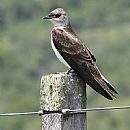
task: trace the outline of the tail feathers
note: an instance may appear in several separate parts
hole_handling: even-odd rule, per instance
[[[91,64],[87,63],[89,64],[84,63],[81,59],[82,62],[79,62],[76,60],[77,59],[72,57],[72,59],[68,61],[69,65],[71,65],[71,67],[81,78],[82,79],[92,88],[97,92],[106,98],[110,100],[113,100],[113,98],[116,98],[116,93],[117,95],[116,89],[115,91],[111,84],[102,76],[102,75],[98,69],[96,65],[95,63],[95,65]],[[64,58],[66,58],[66,55],[64,55]]]
[[[111,90],[114,90],[112,91],[116,94],[119,94],[117,92],[107,80],[108,79],[104,79],[106,78],[100,73],[102,78],[103,78],[104,82],[108,85]]]
[[[95,87],[91,86],[92,88],[96,88],[97,89],[97,93],[98,92],[105,97],[111,100],[113,100],[113,98],[116,98],[116,94],[118,94],[114,88],[112,86],[105,78],[100,72],[97,66],[96,67],[96,63],[94,66],[90,65],[88,66],[93,77],[96,83],[97,81],[98,85],[96,84],[95,83],[96,86]]]
[[[116,94],[118,94],[115,89],[112,86],[103,76],[102,78],[95,78],[96,81],[99,83],[103,90],[104,89],[105,92],[107,93],[105,96],[106,97],[109,99],[113,100],[113,98],[116,98]],[[102,93],[100,93],[102,95]],[[104,96],[104,95],[103,95]],[[109,95],[109,96],[108,96]],[[110,97],[110,98],[109,98]]]
[[[114,89],[110,83],[104,80],[107,85],[108,85],[111,90],[112,91],[116,94],[118,94],[118,92]]]

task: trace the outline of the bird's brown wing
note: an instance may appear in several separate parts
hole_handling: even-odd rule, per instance
[[[96,58],[94,56],[89,50],[89,49],[84,46],[84,43],[83,45],[81,40],[79,40],[79,39],[75,34],[71,28],[60,29],[58,28],[54,28],[52,31],[52,38],[56,48],[58,49],[58,51],[62,53],[62,52],[70,55],[76,56],[80,56],[79,58],[80,60],[84,60],[90,63],[96,62]]]
[[[62,56],[64,59],[70,66],[82,79],[86,81],[87,84],[99,93],[105,97],[112,100],[113,99],[112,96],[115,96],[116,91],[114,90],[112,86],[110,86],[106,85],[106,84],[95,64],[96,60],[94,56],[90,51],[88,48],[86,48],[82,41],[78,38],[71,28],[63,28],[65,29],[54,28],[52,31],[52,36],[53,42],[56,48]]]

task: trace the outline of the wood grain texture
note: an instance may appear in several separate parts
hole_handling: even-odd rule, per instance
[[[41,103],[41,109],[47,110],[51,110],[70,109],[77,109],[86,108],[86,85],[75,73],[71,73],[67,74],[66,72],[61,72],[63,73],[52,74],[45,76],[42,77],[41,82],[40,94],[41,96],[40,105]],[[57,113],[58,114],[53,114],[43,115],[42,118],[42,130],[86,130],[86,114],[82,114],[66,115],[59,114]]]

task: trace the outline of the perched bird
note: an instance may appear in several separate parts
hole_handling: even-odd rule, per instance
[[[63,64],[69,68],[74,70],[88,85],[103,96],[107,98],[108,99],[113,100],[114,96],[116,99],[116,94],[118,94],[117,92],[112,86],[104,77],[100,72],[96,64],[96,59],[90,50],[85,46],[83,42],[76,34],[73,30],[70,24],[69,19],[66,12],[62,8],[58,8],[47,14],[49,15],[42,18],[50,21],[54,24],[54,28],[52,29],[51,36],[51,44],[54,51],[57,57]]]

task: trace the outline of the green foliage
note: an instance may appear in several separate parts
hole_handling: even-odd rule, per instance
[[[60,0],[55,1],[35,0],[24,0],[20,1],[16,0],[1,0],[0,5],[0,113],[38,110],[39,106],[39,93],[40,79],[42,75],[59,71],[66,71],[66,69],[55,57],[50,44],[50,31],[53,26],[48,22],[42,21],[41,17],[47,15],[49,11],[57,7],[63,7],[69,14],[72,25],[75,29],[80,37],[93,52],[96,55],[99,67],[107,78],[115,87],[119,93],[118,99],[113,101],[108,101],[96,93],[88,87],[88,107],[99,106],[115,106],[128,105],[129,101],[130,91],[129,87],[130,81],[129,79],[130,75],[130,59],[129,61],[130,53],[129,45],[130,37],[129,38],[130,30],[130,1],[128,0],[89,0],[85,1],[73,0],[60,1]],[[119,111],[115,112],[111,111],[102,113],[98,112],[89,113],[88,119],[89,129],[93,130],[97,129],[102,130],[125,130],[130,127],[129,120],[129,116],[127,116],[127,111]],[[41,121],[39,117],[29,116],[31,117],[0,117],[0,130],[25,130],[32,129],[30,130],[41,129]]]

